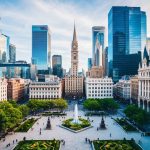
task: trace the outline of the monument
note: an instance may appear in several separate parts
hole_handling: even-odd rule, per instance
[[[106,129],[105,122],[102,114],[102,117],[100,125],[100,129]]]
[[[48,117],[46,128],[46,129],[50,130],[51,128],[51,126],[50,117]]]

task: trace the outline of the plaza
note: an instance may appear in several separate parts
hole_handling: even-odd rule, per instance
[[[138,143],[140,139],[140,145],[144,150],[148,150],[150,146],[150,137],[144,136],[141,137],[141,133],[136,132],[128,133],[123,130],[112,118],[120,117],[119,113],[118,115],[104,117],[105,122],[107,129],[105,130],[98,130],[97,132],[97,127],[99,127],[101,121],[101,117],[99,116],[90,116],[89,119],[91,120],[91,124],[93,127],[78,133],[74,133],[65,129],[61,128],[60,125],[61,125],[63,120],[68,119],[73,117],[73,108],[74,104],[71,104],[67,110],[66,109],[67,116],[62,118],[63,117],[51,117],[51,121],[52,129],[50,130],[45,130],[48,117],[46,116],[34,116],[35,118],[39,118],[35,124],[27,131],[29,132],[20,133],[22,132],[17,132],[12,135],[7,135],[4,142],[2,139],[0,142],[0,150],[11,150],[16,146],[18,142],[23,140],[24,137],[26,137],[26,140],[51,140],[55,138],[57,140],[65,140],[65,145],[61,144],[61,150],[92,150],[92,149],[91,145],[87,142],[86,143],[85,138],[87,138],[91,140],[95,140],[99,138],[101,140],[107,140],[112,139],[110,140],[117,139],[115,140],[120,139],[120,140],[124,138],[129,139],[134,138],[137,144]],[[79,106],[79,115],[83,118],[87,119],[87,117],[85,117],[85,113],[82,109],[82,106]],[[6,147],[7,143],[8,145],[10,143],[10,147]],[[41,129],[41,136],[40,133],[40,127]],[[15,141],[13,145],[13,140]],[[17,143],[16,141],[17,138]]]

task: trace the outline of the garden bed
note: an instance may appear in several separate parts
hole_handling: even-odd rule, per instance
[[[16,129],[15,132],[27,132],[33,125],[38,119],[30,118],[32,119],[29,119],[27,120]]]
[[[85,128],[91,127],[91,123],[87,120],[82,118],[79,118],[80,124],[76,124],[71,121],[73,121],[72,117],[71,119],[66,119],[68,120],[63,121],[62,126],[65,126],[63,127],[68,128],[74,131],[79,131]]]
[[[45,112],[41,114],[44,116],[53,116],[51,115],[58,116],[66,116],[67,114],[66,113],[58,112]]]
[[[119,119],[120,118],[115,118],[117,119],[113,119],[127,132],[138,132],[138,130],[130,124],[123,118]]]
[[[93,146],[94,150],[142,150],[142,148],[137,144],[136,144],[134,140],[96,140],[94,141],[93,142]]]
[[[61,141],[57,140],[53,139],[55,140],[28,140],[19,142],[18,145],[12,150],[59,150],[60,148],[60,142]]]

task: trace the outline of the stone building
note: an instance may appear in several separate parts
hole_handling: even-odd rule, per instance
[[[138,80],[139,78],[138,83],[139,87],[138,96],[138,106],[148,111],[149,113],[150,109],[150,62],[148,56],[147,58],[145,54],[144,56],[144,60],[143,58],[141,65],[139,65],[138,76]]]
[[[138,102],[138,76],[137,75],[132,77],[131,77],[130,81],[131,87],[131,102],[137,104]]]
[[[3,78],[0,78],[0,102],[6,100],[7,100],[7,79]]]
[[[23,99],[25,95],[25,84],[24,79],[18,78],[12,78],[8,80],[7,91],[8,100],[16,100],[17,101]]]
[[[60,78],[59,78],[55,76],[52,76],[48,77],[48,76],[44,78],[46,79],[45,82],[31,82],[29,86],[29,98],[32,99],[52,99],[61,98],[62,96],[62,86]]]
[[[65,97],[68,97],[73,98],[71,97],[75,98],[73,99],[78,98],[83,96],[83,76],[78,74],[78,65],[79,61],[78,54],[78,43],[76,33],[76,29],[74,25],[74,29],[73,38],[71,52],[71,67],[70,74],[66,75],[65,78]]]

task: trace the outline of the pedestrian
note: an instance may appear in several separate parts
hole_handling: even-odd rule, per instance
[[[111,137],[111,132],[110,134],[110,139]]]
[[[14,141],[13,139],[13,143],[14,145]]]
[[[17,138],[16,141],[17,142],[18,142]]]

